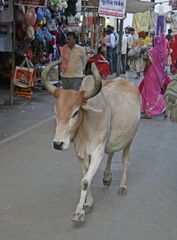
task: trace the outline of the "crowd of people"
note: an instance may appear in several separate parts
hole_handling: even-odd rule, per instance
[[[158,35],[155,34],[155,32],[145,32],[143,31],[136,33],[134,28],[130,27],[125,27],[122,37],[121,64],[121,73],[126,73],[126,71],[132,71],[136,73],[135,79],[140,79],[141,75],[143,78],[139,86],[140,91],[142,100],[142,117],[150,120],[153,116],[160,115],[164,113],[166,109],[166,103],[164,98],[164,94],[167,87],[170,81],[169,75],[173,72],[171,57],[172,52],[174,53],[174,50],[172,51],[172,44],[175,42],[172,33],[171,29],[168,30],[168,34],[166,36],[162,33]],[[101,44],[106,44],[107,48],[107,59],[110,64],[111,73],[115,71],[115,66],[114,57],[116,53],[115,49],[117,49],[116,44],[119,44],[119,35],[115,37],[115,33],[113,28],[107,25],[107,29],[104,34],[103,43]],[[177,57],[177,53],[175,56]]]
[[[149,33],[142,31],[137,34],[134,28],[127,26],[122,34],[121,61],[121,73],[124,74],[128,71],[133,71],[137,73],[135,79],[143,78],[139,86],[142,99],[142,113],[144,113],[144,118],[149,119],[156,115],[164,114],[166,108],[166,104],[163,95],[170,80],[169,74],[172,72],[171,63],[171,57],[172,49],[171,51],[172,39],[173,39],[171,29],[166,36],[164,34],[156,35],[154,31]],[[94,62],[96,63],[102,76],[106,78],[108,74],[112,74],[116,72],[116,64],[117,47],[119,43],[119,33],[117,33],[112,26],[108,25],[102,35],[97,53],[93,52],[92,57],[87,58],[85,49],[90,47],[91,42],[87,33],[81,45],[77,44],[77,37],[75,33],[71,32],[67,32],[66,44],[63,48],[61,56],[62,61],[61,74],[61,78],[64,88],[72,88],[78,90],[80,87],[83,76],[90,73],[85,71],[85,67]]]

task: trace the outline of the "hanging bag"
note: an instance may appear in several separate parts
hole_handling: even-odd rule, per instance
[[[16,66],[13,81],[14,85],[15,85],[22,88],[27,88],[31,87],[35,85],[36,77],[35,70],[33,65],[31,61],[26,56],[25,58],[21,64],[20,66]],[[27,65],[27,67],[24,66]]]

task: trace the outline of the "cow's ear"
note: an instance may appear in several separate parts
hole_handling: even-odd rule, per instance
[[[81,107],[83,109],[87,111],[88,111],[91,110],[89,111],[99,112],[103,112],[103,109],[94,107],[90,105],[87,103],[83,103]]]

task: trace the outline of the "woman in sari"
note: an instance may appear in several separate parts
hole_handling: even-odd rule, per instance
[[[161,52],[161,51],[158,45],[156,45],[148,51],[148,59],[146,67],[144,71],[144,78],[141,83],[139,87],[140,92],[142,97],[142,112],[145,113],[145,118],[149,119],[153,116],[162,114],[166,109],[166,103],[163,97],[163,94],[170,80],[168,76],[166,74],[164,70],[164,52]],[[161,41],[161,37],[157,37],[156,41],[158,42]]]

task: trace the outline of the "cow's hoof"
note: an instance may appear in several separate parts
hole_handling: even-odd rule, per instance
[[[105,187],[109,187],[111,185],[112,179],[112,174],[110,173],[104,173],[103,180],[103,184]]]
[[[73,218],[72,216],[72,221],[77,222],[83,222],[85,217],[85,214],[83,213],[74,213]]]
[[[93,209],[93,205],[91,206],[86,205],[84,206],[85,214],[87,214],[91,213]]]
[[[126,195],[127,193],[127,186],[122,186],[124,187],[119,187],[118,191],[119,195]]]
[[[103,178],[103,183],[104,187],[109,187],[111,185],[112,179],[107,180]]]

